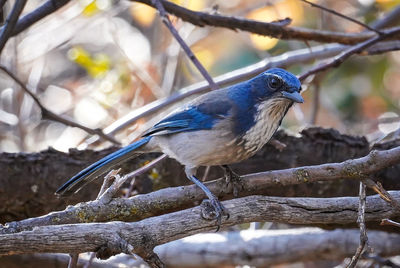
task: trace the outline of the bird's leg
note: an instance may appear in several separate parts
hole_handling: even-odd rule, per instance
[[[240,175],[232,171],[232,169],[227,165],[221,165],[224,171],[224,175],[226,179],[227,184],[232,184],[233,192],[233,194],[235,198],[239,196],[238,195],[239,191],[243,189],[243,184]]]
[[[217,228],[217,232],[219,229],[221,224],[222,216],[225,215],[229,218],[229,214],[225,208],[220,202],[218,199],[205,185],[190,172],[185,172],[187,173],[187,177],[194,183],[205,193],[208,198],[208,200],[204,200],[202,205],[203,205],[214,208],[212,212],[208,211],[205,212],[207,213],[203,213],[202,217],[209,220],[212,219],[216,219],[218,227]]]

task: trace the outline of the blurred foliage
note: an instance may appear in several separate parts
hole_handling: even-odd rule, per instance
[[[7,66],[31,88],[49,109],[93,128],[105,128],[128,113],[146,104],[169,95],[183,87],[202,80],[201,76],[162,23],[153,8],[138,3],[106,0],[72,2],[52,16],[47,17],[8,43],[1,58],[2,64]],[[316,125],[336,128],[342,132],[366,136],[372,141],[388,138],[397,138],[400,91],[400,52],[393,52],[384,55],[367,57],[354,56],[339,68],[317,75],[321,90]],[[25,95],[12,80],[0,74],[0,151],[37,151],[52,146],[59,150],[77,147],[89,137],[84,131],[54,122],[41,120],[39,110],[30,97]],[[210,27],[199,28],[171,16],[174,25],[213,77],[286,52],[315,45],[297,41],[284,41],[242,32]],[[277,0],[273,1],[253,0],[204,0],[177,0],[172,2],[193,10],[218,13],[263,21],[273,21],[289,17],[293,20],[291,26],[297,26],[344,32],[358,32],[364,30],[361,26],[321,11],[297,0]],[[325,0],[316,2],[364,22],[369,23],[399,4],[400,0]],[[315,86],[311,83],[303,94],[306,100],[304,104],[295,106],[284,121],[284,127],[295,132],[309,125],[314,103]],[[118,133],[117,138],[125,143],[129,143],[161,116],[156,114],[155,119],[143,118],[130,127]],[[312,65],[295,65],[288,69],[297,74],[307,70]],[[42,2],[31,1],[24,12],[30,12]],[[110,143],[103,142],[95,146],[108,146]]]

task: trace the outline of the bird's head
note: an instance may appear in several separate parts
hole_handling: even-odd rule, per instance
[[[301,84],[299,80],[296,76],[289,72],[285,70],[278,68],[272,68],[259,75],[251,80],[251,87],[252,95],[260,101],[275,99],[281,99],[288,100],[292,103],[293,102],[302,103],[305,101],[300,94],[301,88]]]

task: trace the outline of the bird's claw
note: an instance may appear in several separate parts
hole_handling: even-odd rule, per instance
[[[217,222],[217,228],[216,232],[218,232],[220,228],[222,221],[222,216],[226,216],[226,219],[229,219],[229,214],[225,207],[223,206],[219,200],[215,197],[215,198],[203,200],[202,205],[201,203],[202,209],[202,217],[207,220],[216,220]]]
[[[226,185],[229,186],[229,184],[232,184],[233,194],[233,195],[236,199],[239,195],[239,192],[244,189],[243,183],[241,178],[240,175],[237,174],[230,170],[225,174],[226,181]]]

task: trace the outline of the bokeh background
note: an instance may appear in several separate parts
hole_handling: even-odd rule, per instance
[[[126,1],[104,0],[83,0],[72,2],[9,41],[1,57],[1,63],[6,66],[32,90],[49,110],[72,119],[88,127],[107,129],[110,125],[130,112],[156,100],[167,97],[177,90],[203,80],[200,74],[162,23],[154,9],[145,5]],[[284,121],[283,127],[293,133],[311,125],[335,128],[344,133],[366,136],[372,142],[396,136],[400,124],[398,119],[400,90],[400,52],[391,52],[383,55],[366,57],[355,56],[340,67],[319,75],[314,82],[304,88],[305,103],[292,109]],[[50,146],[58,150],[66,151],[70,148],[87,148],[89,136],[85,131],[41,118],[40,110],[30,97],[23,92],[16,83],[0,72],[0,151],[11,152],[44,150]],[[210,74],[214,77],[283,53],[315,45],[315,42],[283,41],[244,32],[210,27],[199,28],[172,17],[174,25]],[[258,0],[203,0],[176,0],[175,3],[193,10],[215,12],[264,21],[272,21],[289,17],[293,20],[290,26],[297,26],[343,32],[358,32],[363,30],[361,26],[321,11],[297,0],[262,1]],[[318,3],[366,23],[371,22],[398,4],[399,0],[364,0],[340,1],[326,0]],[[125,144],[130,142],[170,109],[165,109],[152,120],[144,118],[117,133],[117,139]],[[298,75],[315,63],[310,61],[310,65],[302,64],[293,65],[288,69]],[[31,11],[42,2],[33,0],[28,3],[23,13]],[[97,148],[109,146],[109,141],[90,145]],[[318,111],[315,97],[317,87],[319,92]],[[5,9],[10,10],[11,6],[8,2]]]

